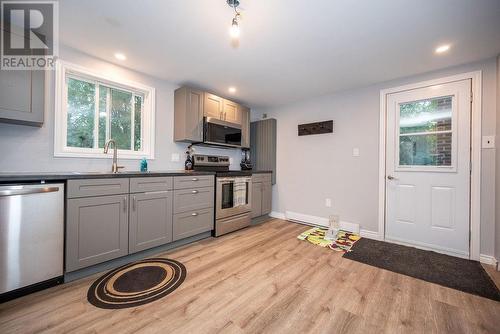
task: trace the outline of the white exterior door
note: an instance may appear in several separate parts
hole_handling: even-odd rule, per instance
[[[386,217],[385,240],[412,245],[462,257],[469,257],[470,207],[471,79],[438,85],[395,93],[387,95],[386,168]]]

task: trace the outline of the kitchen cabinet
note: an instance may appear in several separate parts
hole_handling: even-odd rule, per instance
[[[246,148],[250,147],[250,109],[235,102],[218,96],[213,94],[189,87],[181,87],[174,92],[174,141],[179,142],[199,143],[203,141],[204,121],[204,117],[209,117],[240,125],[242,129],[242,147]]]
[[[21,70],[23,71],[1,71],[0,76],[0,122],[11,123],[42,127],[44,120],[45,73],[46,71],[36,70],[30,71]]]
[[[242,106],[239,106],[239,111],[241,119],[242,139],[242,148],[250,148],[250,109],[246,107]]]
[[[153,191],[155,192],[135,193],[130,195],[130,199],[131,203],[129,219],[129,253],[132,253],[158,246],[168,243],[172,241],[172,219],[173,191]]]
[[[223,119],[223,117],[224,99],[220,97],[213,94],[208,93],[204,93],[204,109],[203,107],[205,117],[213,117],[219,119]]]
[[[66,271],[69,272],[120,257],[128,254],[128,194],[122,194],[118,195],[102,196],[69,199],[67,202],[66,233]]]
[[[238,104],[229,100],[225,99],[224,98],[223,109],[223,120],[229,122],[239,124],[241,125],[241,106]]]
[[[187,87],[183,87],[176,90],[174,94],[174,108],[175,112],[174,123],[174,141],[180,141],[199,142],[203,141],[203,127],[204,105],[204,92],[199,90]],[[214,101],[210,100],[208,105],[211,110],[214,108]],[[215,111],[216,116],[220,114],[220,112]]]
[[[251,191],[252,199],[252,218],[256,218],[271,213],[272,209],[272,194],[271,173],[260,173],[252,175],[252,193]]]
[[[251,218],[255,218],[261,216],[262,214],[262,184],[261,182],[257,182],[252,180],[252,193],[251,191],[252,200],[251,204],[252,208],[252,214]]]
[[[213,175],[194,175],[190,176],[171,176],[119,178],[83,179],[67,180],[66,247],[66,272],[71,272],[130,254],[166,244],[214,229],[214,193],[215,181]]]
[[[276,184],[276,158],[277,130],[277,120],[272,118],[270,119],[265,119],[250,123],[250,139],[251,159],[253,163],[253,167],[255,170],[272,171],[272,184]]]

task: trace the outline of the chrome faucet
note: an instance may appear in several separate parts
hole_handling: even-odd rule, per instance
[[[117,161],[117,147],[116,143],[114,139],[111,139],[107,141],[104,147],[104,154],[107,154],[110,144],[113,144],[114,151],[113,152],[113,158],[112,169],[112,173],[118,173],[118,171],[120,168],[124,168],[124,166],[118,166]]]

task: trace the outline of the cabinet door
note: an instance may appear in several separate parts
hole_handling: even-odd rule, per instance
[[[128,195],[114,195],[112,196],[105,196],[69,199],[67,203],[66,253],[66,271],[72,271],[93,265],[126,255],[128,254]]]
[[[213,117],[218,119],[222,119],[223,107],[223,98],[217,96],[209,93],[204,93],[204,116],[207,117]]]
[[[269,179],[262,183],[262,212],[261,214],[263,215],[271,213],[272,209],[272,191],[271,180]]]
[[[262,183],[258,182],[259,183],[252,182],[252,190],[251,194],[252,198],[251,200],[252,206],[252,213],[251,217],[254,218],[258,217],[262,215]]]
[[[36,126],[42,126],[44,119],[45,71],[26,71],[2,71],[0,78],[0,121],[4,122],[13,123]]]
[[[136,252],[165,244],[172,241],[172,211],[173,191],[160,191],[158,192],[142,193],[130,194],[131,203],[130,214],[129,237],[129,249],[130,253]]]
[[[233,102],[229,100],[224,99],[223,108],[223,120],[227,121],[232,123],[241,124],[241,119],[240,106],[236,103]]]
[[[187,93],[187,99],[186,122],[186,138],[192,141],[203,141],[203,104],[204,96],[202,91],[195,90],[189,89]]]
[[[250,109],[246,107],[242,106],[240,106],[241,123],[242,137],[242,145],[240,145],[244,148],[250,148]]]

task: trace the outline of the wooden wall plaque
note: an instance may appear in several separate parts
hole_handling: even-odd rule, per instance
[[[334,124],[333,120],[328,120],[330,121],[325,121],[298,125],[298,135],[300,136],[313,135],[320,134],[333,133],[333,130]]]

